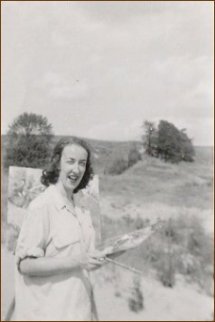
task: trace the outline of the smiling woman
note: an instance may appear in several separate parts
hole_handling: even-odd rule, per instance
[[[60,321],[72,321],[76,320],[87,321],[92,320],[95,313],[95,306],[92,296],[92,289],[89,276],[89,271],[99,268],[103,262],[103,253],[95,250],[95,233],[89,211],[78,207],[74,200],[74,194],[87,185],[92,177],[91,156],[90,151],[85,142],[76,138],[60,140],[54,149],[50,164],[43,172],[41,180],[48,188],[31,202],[27,215],[23,223],[17,244],[16,255],[17,268],[16,273],[16,293],[15,320],[30,321],[45,321],[49,320]]]
[[[42,176],[41,181],[45,186],[49,186],[51,184],[56,184],[59,180],[60,171],[62,164],[60,163],[66,164],[64,163],[71,164],[78,160],[76,160],[76,152],[74,150],[78,150],[78,154],[81,153],[77,157],[80,157],[79,165],[85,165],[85,170],[83,175],[77,186],[75,187],[73,192],[75,193],[82,189],[86,187],[93,175],[93,171],[91,163],[91,152],[88,146],[85,141],[75,137],[73,138],[68,138],[60,140],[56,145],[54,149],[50,164],[43,172]],[[83,159],[80,158],[83,156]],[[82,154],[81,152],[82,149]]]

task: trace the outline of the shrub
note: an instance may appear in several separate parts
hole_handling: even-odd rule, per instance
[[[149,219],[144,219],[139,216],[138,216],[135,221],[135,229],[141,229],[148,226],[150,222],[149,223]]]
[[[136,163],[141,160],[142,156],[141,158],[141,155],[136,146],[135,146],[131,148],[128,154],[128,167],[130,167],[134,165]]]
[[[160,280],[164,286],[173,287],[175,283],[175,274],[178,273],[183,275],[190,282],[195,282],[207,292],[210,292],[208,285],[212,283],[213,275],[213,241],[211,236],[204,230],[204,226],[199,218],[195,216],[188,216],[182,215],[165,222],[164,222],[162,227],[152,235],[152,237],[141,246],[141,256],[144,262],[146,262],[154,269],[159,280]]]
[[[105,171],[105,173],[112,175],[118,175],[123,173],[128,167],[128,161],[125,160],[125,159],[118,157],[120,158],[115,159],[110,166],[109,165]]]
[[[157,272],[157,276],[164,286],[169,287],[173,287],[175,284],[175,278],[176,268],[173,261],[173,257],[171,253],[166,253],[168,254],[163,254],[162,258],[160,260],[157,264],[156,266]]]
[[[127,227],[129,227],[134,223],[134,219],[128,214],[125,214],[122,218],[124,222],[125,222]]]
[[[144,307],[144,300],[143,295],[141,289],[141,285],[140,280],[136,275],[133,280],[133,284],[131,292],[131,295],[129,299],[128,298],[128,303],[130,310],[134,312],[138,312],[142,310]]]
[[[6,231],[6,246],[9,252],[15,253],[16,246],[18,237],[19,236],[20,228],[18,226],[11,224],[7,224]]]

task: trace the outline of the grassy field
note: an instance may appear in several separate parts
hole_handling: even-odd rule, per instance
[[[144,295],[145,307],[139,312],[132,312],[128,305],[128,297],[131,296],[132,273],[126,277],[123,269],[117,269],[108,264],[96,277],[97,300],[100,317],[104,320],[160,320],[187,320],[212,320],[213,300],[213,204],[213,152],[211,147],[196,147],[195,163],[168,164],[157,159],[143,156],[143,159],[120,175],[111,176],[104,173],[105,168],[118,156],[125,158],[134,142],[120,142],[116,143],[90,140],[90,143],[93,147],[96,170],[100,177],[100,204],[102,224],[102,237],[106,238],[143,227],[160,219],[164,222],[163,228],[148,241],[140,247],[123,255],[119,260],[124,263],[135,267],[143,272],[143,278],[140,290]],[[8,175],[6,170],[2,168],[2,191],[3,245],[8,241],[8,227],[6,223],[7,191],[7,185]],[[131,279],[131,287],[125,291],[122,279],[126,285],[126,280]],[[117,303],[112,310],[113,302]],[[100,300],[105,297],[105,301]]]
[[[117,219],[123,215],[134,216],[140,216],[143,218],[151,218],[158,217],[165,218],[177,213],[186,212],[202,215],[202,220],[210,214],[213,206],[213,196],[212,185],[213,181],[212,174],[212,150],[208,148],[199,148],[196,152],[196,161],[193,163],[186,163],[172,164],[166,163],[154,158],[142,157],[144,159],[122,174],[117,176],[112,176],[100,175],[100,189],[101,199],[104,204],[102,208],[102,212],[109,217]]]
[[[213,304],[213,230],[214,226],[213,209],[213,170],[212,149],[198,147],[196,151],[195,163],[169,164],[156,159],[146,157],[124,173],[118,176],[100,175],[101,210],[103,222],[103,237],[107,238],[120,233],[143,227],[150,222],[155,222],[159,219],[164,220],[164,228],[139,248],[132,250],[121,256],[120,261],[144,272],[143,285],[141,289],[147,304],[146,308],[140,312],[128,312],[128,299],[131,289],[126,293],[119,279],[123,273],[121,268],[116,279],[115,289],[116,301],[120,307],[118,311],[124,319],[135,320],[212,320]],[[202,309],[198,310],[189,309],[190,301],[194,296],[197,301],[194,306]],[[162,287],[153,284],[155,280],[173,291],[166,290],[164,296]],[[117,319],[117,314],[106,310],[109,320]],[[154,297],[154,293],[159,295],[159,305]],[[122,298],[126,299],[122,305]],[[202,298],[197,297],[202,293]]]

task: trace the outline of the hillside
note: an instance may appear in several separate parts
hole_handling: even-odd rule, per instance
[[[134,146],[135,145],[138,149],[141,148],[141,142],[135,141],[107,141],[91,139],[83,138],[89,145],[92,151],[93,161],[96,174],[97,173],[103,173],[106,166],[108,164],[112,161],[112,159],[117,157],[119,156],[125,158],[127,158],[130,148]],[[7,141],[7,135],[3,135],[1,136],[2,152],[2,160],[4,160],[5,155],[6,151]],[[53,137],[53,138],[51,146],[54,147],[58,140],[66,136],[61,136],[57,135]]]
[[[117,218],[123,215],[134,216],[148,216],[154,217],[156,212],[156,217],[171,215],[171,213],[178,213],[178,208],[182,209],[188,207],[190,212],[195,212],[195,208],[199,208],[206,212],[211,209],[212,203],[212,179],[213,149],[210,147],[195,147],[196,154],[195,158],[195,162],[191,163],[170,164],[154,158],[143,156],[143,160],[138,163],[120,175],[112,176],[103,174],[106,166],[112,163],[117,157],[127,158],[129,150],[134,144],[141,149],[141,142],[114,142],[95,140],[87,140],[93,151],[95,172],[100,175],[100,192],[102,203],[102,213],[110,217]],[[7,172],[3,171],[2,177],[4,184],[2,185],[3,199],[3,203],[5,203],[4,195],[6,195],[7,187]],[[5,154],[5,150],[7,142],[7,137],[2,135],[2,158]],[[53,144],[62,137],[58,136],[54,138]],[[5,213],[6,203],[3,207],[3,213]],[[136,207],[132,206],[136,201]],[[142,210],[144,206],[144,214]]]
[[[139,162],[122,174],[118,176],[100,176],[100,190],[104,203],[109,205],[109,208],[105,210],[105,213],[112,214],[112,218],[119,217],[122,213],[132,216],[152,216],[152,213],[158,217],[164,214],[168,216],[184,209],[189,209],[190,212],[195,212],[195,208],[207,212],[212,208],[212,202],[213,198],[212,191],[213,178],[212,163],[212,148],[198,147],[196,150],[196,161],[192,163],[188,163],[182,162],[178,164],[170,164],[154,158],[145,157]],[[134,201],[136,204],[135,210],[133,206]]]
[[[128,153],[132,146],[136,146],[138,150],[142,150],[142,141],[108,141],[91,139],[83,138],[89,145],[92,150],[95,170],[96,173],[100,174],[104,173],[105,167],[114,159],[120,157],[127,159]],[[196,146],[195,148],[196,154],[195,159],[198,165],[203,164],[211,166],[212,165],[213,151],[212,147],[202,147]],[[7,135],[1,135],[1,142],[2,160],[4,160],[6,150],[7,142]],[[55,135],[52,141],[52,148],[58,140],[65,136]]]
[[[95,293],[100,319],[105,320],[140,320],[157,321],[161,320],[182,321],[188,319],[192,321],[210,320],[213,308],[213,242],[213,149],[208,147],[196,147],[196,153],[195,162],[189,163],[169,164],[157,159],[144,156],[142,160],[120,175],[111,176],[104,173],[105,166],[118,156],[126,157],[130,148],[134,143],[140,146],[139,142],[112,142],[88,140],[92,147],[95,160],[96,170],[100,175],[100,204],[102,227],[102,237],[105,238],[143,227],[151,222],[156,222],[160,217],[166,224],[165,229],[157,234],[151,239],[140,247],[121,256],[120,261],[141,270],[143,274],[141,291],[144,296],[144,310],[137,312],[130,311],[128,304],[128,298],[132,296],[133,274],[110,264],[98,273],[95,284]],[[4,263],[3,270],[3,280],[5,292],[3,307],[4,312],[13,293],[13,282],[6,277],[9,269],[13,271],[12,263],[13,259],[12,255],[5,250],[6,241],[3,234]],[[5,218],[7,201],[7,185],[8,177],[6,169],[3,169],[2,178],[2,201],[3,218]],[[169,256],[166,252],[169,237],[165,234],[170,230],[171,234],[171,245],[173,252],[173,277],[168,270]],[[8,231],[7,237],[14,245],[14,231],[3,225],[4,232]],[[171,282],[174,276],[173,287],[164,287],[164,283]],[[172,225],[169,229],[168,221],[171,217]],[[4,145],[1,150],[5,150],[6,140],[3,140]]]

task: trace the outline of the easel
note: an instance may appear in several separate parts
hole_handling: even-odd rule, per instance
[[[5,317],[4,321],[11,321],[11,318],[15,308],[15,298],[14,295],[10,304],[6,314]]]

